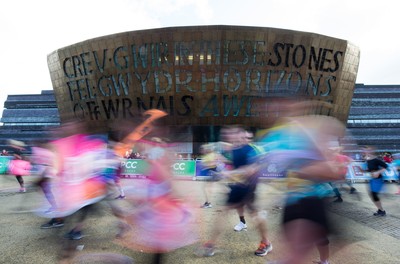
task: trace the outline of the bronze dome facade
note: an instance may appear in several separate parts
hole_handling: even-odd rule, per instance
[[[164,123],[174,126],[186,125],[191,126],[237,124],[256,127],[265,127],[270,125],[276,117],[259,111],[257,104],[258,97],[273,101],[276,96],[300,96],[333,104],[330,109],[315,109],[316,113],[334,116],[345,123],[348,116],[358,69],[360,54],[359,48],[345,40],[312,33],[273,28],[234,26],[191,26],[189,27],[174,27],[126,32],[92,39],[59,49],[48,55],[48,62],[52,83],[62,122],[72,117],[86,120],[91,126],[106,130],[111,122],[121,119],[133,119],[139,117],[147,109],[156,108],[169,112]]]

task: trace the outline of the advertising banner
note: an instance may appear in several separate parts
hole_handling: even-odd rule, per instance
[[[348,170],[346,176],[346,178],[352,181],[364,180],[368,180],[371,178],[370,173],[364,171],[368,170],[365,162],[360,162],[356,161],[358,162],[353,162],[348,166]]]
[[[204,171],[201,165],[201,160],[176,160],[171,167],[173,176],[180,177],[193,177],[199,180],[211,178],[209,175],[202,175]],[[122,174],[128,177],[137,178],[145,176],[148,168],[148,164],[146,160],[138,159],[127,159],[122,162]],[[365,171],[367,170],[366,163],[361,161],[353,161],[348,167],[348,171],[345,178],[352,181],[362,181],[369,180],[371,177],[370,173]],[[275,163],[271,163],[260,171],[260,179],[281,179],[285,177],[284,173],[280,171]],[[399,180],[399,175],[396,166],[393,164],[388,164],[388,169],[383,174],[384,180]]]
[[[177,160],[172,166],[172,171],[174,176],[183,176],[194,177],[196,174],[196,162],[193,160]]]
[[[396,166],[392,164],[388,164],[389,166],[386,171],[382,174],[384,180],[398,180],[399,178],[398,171]]]
[[[9,163],[12,158],[11,156],[0,156],[0,174],[6,174],[8,170]]]
[[[364,180],[368,180],[371,179],[371,174],[368,172],[366,172],[367,168],[367,166],[366,162],[360,161],[356,161],[351,163],[348,167],[348,172],[346,176],[347,179],[354,181]],[[397,167],[393,164],[388,164],[388,168],[382,174],[384,180],[398,180],[399,178]]]
[[[267,165],[269,166],[263,166],[262,170],[260,172],[260,176],[259,174],[260,179],[280,179],[285,177],[284,173],[280,170],[278,168],[278,164],[276,163],[271,163]]]
[[[124,175],[145,175],[148,169],[148,164],[145,160],[141,159],[126,159],[121,162],[122,167],[122,171],[121,174]]]
[[[134,178],[139,178],[135,176],[145,176],[148,170],[149,165],[145,159],[126,159],[122,161],[122,170],[121,174],[128,177],[134,176]],[[195,177],[196,173],[196,162],[193,160],[176,160],[171,166],[173,176]]]

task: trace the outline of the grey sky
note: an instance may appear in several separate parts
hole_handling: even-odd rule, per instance
[[[47,63],[47,55],[57,49],[88,39],[120,32],[163,27],[201,25],[237,25],[281,28],[316,33],[347,40],[360,47],[361,57],[357,83],[372,84],[400,84],[400,54],[398,46],[400,38],[398,27],[398,1],[394,0],[371,1],[341,0],[330,1],[316,0],[246,0],[242,1],[234,0],[115,0],[111,1],[99,0],[35,0],[14,0],[12,1],[2,1],[0,11],[0,27],[2,35],[0,43],[0,102],[2,106],[7,94],[38,93],[42,90],[52,89]]]

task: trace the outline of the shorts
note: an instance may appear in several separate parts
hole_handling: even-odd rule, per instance
[[[382,178],[372,178],[369,182],[371,192],[376,193],[382,192],[381,191],[384,184],[384,182]]]
[[[316,197],[308,197],[298,200],[296,203],[285,206],[283,214],[283,225],[294,220],[303,219],[309,220],[320,225],[328,232],[329,230],[329,225],[325,207],[325,202],[322,198]]]
[[[234,205],[240,206],[245,205],[251,210],[255,210],[254,204],[255,198],[255,186],[248,185],[242,184],[231,184],[227,186],[230,188],[230,193],[229,191],[227,202],[226,202],[228,206],[236,206]]]

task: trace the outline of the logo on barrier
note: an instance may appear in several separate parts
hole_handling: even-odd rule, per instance
[[[122,162],[122,166],[128,169],[136,169],[137,167],[138,162],[136,161],[129,161],[125,162]]]
[[[124,175],[145,175],[147,172],[148,168],[148,164],[145,160],[137,159],[128,159],[130,160],[125,160],[121,162],[122,170],[121,174]]]
[[[352,167],[354,174],[356,177],[359,176],[363,176],[364,174],[363,169],[359,166],[353,165]]]
[[[121,175],[146,175],[148,171],[148,167],[149,165],[146,160],[136,159],[132,159],[128,160],[121,161],[122,170]],[[188,176],[192,177],[195,176],[196,168],[194,160],[182,160],[176,162],[171,165],[172,174],[175,176]]]
[[[180,160],[182,161],[175,162],[172,166],[172,172],[174,175],[175,176],[188,176],[192,177],[195,176],[196,170],[196,162],[193,160]]]
[[[387,164],[389,165],[387,169],[382,174],[384,180],[398,180],[398,176],[399,176],[397,171],[397,167],[396,166],[392,164]]]
[[[183,171],[185,170],[185,163],[174,163],[172,166],[174,170],[178,170]]]

